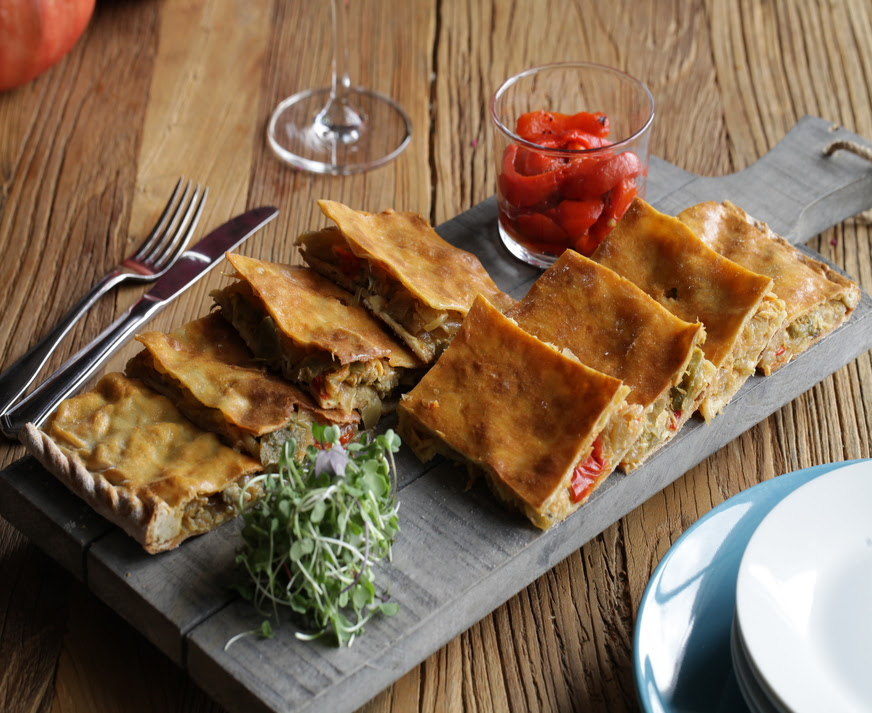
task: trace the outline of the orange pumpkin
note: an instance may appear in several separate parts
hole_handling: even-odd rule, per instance
[[[0,91],[23,85],[44,72],[65,56],[83,33],[94,11],[95,0],[0,0]]]

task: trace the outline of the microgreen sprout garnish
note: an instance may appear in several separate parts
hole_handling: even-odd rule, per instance
[[[263,492],[243,511],[242,547],[235,560],[249,581],[239,590],[264,614],[278,621],[280,608],[288,608],[307,631],[296,633],[303,640],[332,634],[339,646],[351,644],[374,614],[393,615],[398,606],[376,591],[372,566],[391,555],[391,548],[398,530],[394,454],[400,447],[400,439],[392,430],[372,438],[363,435],[343,448],[338,427],[314,426],[312,432],[320,447],[309,446],[302,461],[294,461],[295,443],[285,442],[275,472],[266,473],[251,480],[245,489],[257,488]]]
[[[262,638],[271,638],[273,635],[272,627],[269,620],[264,620],[259,627],[251,630],[240,633],[230,638],[225,645],[224,649],[225,651],[234,643],[240,639],[249,636],[256,635]]]

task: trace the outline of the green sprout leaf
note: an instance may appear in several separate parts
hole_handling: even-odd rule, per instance
[[[309,447],[303,460],[294,460],[296,446],[291,439],[284,443],[274,471],[255,478],[245,487],[248,493],[257,495],[243,511],[242,545],[235,561],[245,580],[237,589],[263,613],[277,621],[280,607],[291,611],[306,629],[296,635],[307,640],[330,635],[339,646],[350,645],[374,615],[394,615],[399,607],[377,593],[373,566],[390,557],[394,539],[399,530],[393,454],[399,450],[401,439],[391,430],[374,438],[363,435],[345,447],[341,446],[339,428],[314,425],[312,434],[320,447]],[[267,619],[256,633],[262,637],[272,636],[272,627]]]

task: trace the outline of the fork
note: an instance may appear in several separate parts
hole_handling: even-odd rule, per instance
[[[93,304],[114,287],[123,282],[152,282],[166,272],[186,248],[201,215],[209,189],[193,186],[189,180],[182,191],[184,179],[180,178],[167,204],[153,229],[138,248],[100,279],[94,286],[47,335],[0,374],[0,414],[5,413],[18,399],[32,382],[63,338]]]

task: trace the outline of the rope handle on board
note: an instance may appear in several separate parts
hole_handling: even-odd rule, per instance
[[[824,155],[829,156],[839,150],[847,150],[861,157],[868,161],[872,162],[872,148],[862,145],[852,141],[844,140],[839,140],[833,142],[824,149]]]
[[[868,161],[872,162],[872,148],[857,143],[849,140],[837,140],[828,145],[824,150],[824,155],[830,156],[839,150],[846,150]],[[858,219],[864,224],[872,223],[872,209],[859,214],[854,217]]]

